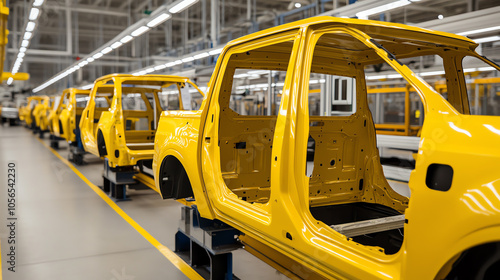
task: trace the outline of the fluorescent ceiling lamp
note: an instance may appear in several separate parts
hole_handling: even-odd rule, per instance
[[[176,63],[174,62],[169,62],[164,65],[167,67],[171,67],[176,65]]]
[[[29,41],[27,40],[23,40],[21,44],[22,47],[28,47],[29,45]]]
[[[374,80],[383,79],[387,79],[387,75],[374,75],[372,76],[366,76],[366,80]]]
[[[184,62],[181,60],[176,60],[174,63],[177,65],[181,64]]]
[[[145,70],[146,73],[151,73],[155,71],[156,70],[152,67]]]
[[[203,53],[198,54],[192,57],[195,59],[201,59],[209,56],[209,54],[205,52]]]
[[[44,2],[44,0],[35,0],[33,4],[33,6],[37,7],[42,5]]]
[[[133,37],[129,35],[128,35],[124,37],[119,41],[124,44],[134,39],[133,38]]]
[[[492,71],[496,69],[492,67],[481,67],[477,69],[479,70],[477,71]]]
[[[464,73],[473,72],[477,71],[477,68],[465,68],[467,69],[463,69]]]
[[[88,62],[86,61],[82,61],[84,62],[80,62],[78,65],[81,67],[82,67],[88,64]]]
[[[39,14],[40,10],[37,8],[32,8],[29,15],[29,20],[33,21],[36,20]]]
[[[29,40],[31,38],[32,34],[32,32],[26,32],[25,31],[24,36],[23,38],[26,40]]]
[[[182,1],[178,3],[171,8],[169,10],[170,13],[176,13],[180,12],[185,9],[197,2],[199,1],[197,0],[182,0]]]
[[[420,73],[421,76],[427,76],[440,75],[444,75],[445,73],[445,71],[432,71],[428,72]]]
[[[26,31],[29,31],[30,32],[34,30],[36,24],[34,24],[36,23],[31,21],[29,22],[28,22],[26,27]]]
[[[148,24],[147,22],[147,26],[151,28],[155,27],[160,24],[167,20],[171,17],[171,15],[166,13],[163,13],[157,17],[149,22]]]
[[[110,47],[107,47],[105,48],[101,51],[101,53],[106,54],[112,51],[114,49]]]
[[[301,3],[296,2],[295,5],[294,3],[295,8],[300,8],[302,6]]]
[[[89,59],[88,57],[86,61],[89,63],[93,62],[95,59],[91,57],[89,57]]]
[[[131,33],[132,36],[135,37],[142,35],[144,33],[150,29],[149,27],[145,26],[141,26]]]
[[[103,55],[102,53],[97,53],[93,55],[92,58],[97,59],[101,58]]]
[[[458,35],[466,36],[469,35],[474,34],[487,32],[492,31],[500,30],[500,26],[495,26],[491,27],[485,28],[475,30],[467,31],[459,33],[456,34]]]
[[[23,53],[26,52],[27,48],[25,47],[21,47],[19,50],[19,52]]]
[[[403,77],[399,74],[389,74],[391,75],[387,75],[387,79],[392,79],[401,78]]]
[[[119,47],[123,45],[123,43],[122,43],[118,41],[118,42],[113,43],[110,47],[113,49],[119,48]]]
[[[18,53],[18,57],[21,58],[23,58],[25,55],[25,53]]]
[[[356,13],[356,16],[360,19],[367,19],[371,15],[379,14],[393,9],[405,6],[412,3],[408,0],[399,0],[387,4],[376,7],[360,12]]]
[[[143,75],[147,74],[147,72],[143,70],[144,71],[141,71],[140,70],[139,75]]]
[[[82,86],[81,89],[88,90],[86,89],[91,89],[93,86],[93,84],[87,84],[89,85]]]
[[[477,39],[473,39],[477,44],[482,43],[496,41],[500,40],[500,36],[489,36],[491,37],[486,37]]]
[[[7,81],[8,86],[9,85],[12,84],[13,80],[12,76],[11,78],[10,76]]]
[[[209,55],[216,55],[221,53],[223,49],[224,48],[218,48],[220,49],[216,49],[209,52]]]
[[[182,62],[186,63],[187,62],[193,61],[195,59],[192,57],[187,57],[182,59],[181,58]]]
[[[166,65],[157,65],[159,66],[155,66],[154,69],[155,70],[157,71],[163,69],[167,67]]]
[[[258,75],[269,74],[270,70],[254,70],[252,71],[248,71],[247,74],[254,75]]]

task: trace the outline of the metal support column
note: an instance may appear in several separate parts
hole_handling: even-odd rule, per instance
[[[212,47],[216,47],[218,45],[219,33],[218,34],[219,26],[219,15],[218,10],[219,4],[219,0],[211,0],[211,35]]]
[[[332,86],[333,81],[332,76],[328,75],[325,75],[325,106],[324,108],[325,116],[331,116],[332,106],[332,92],[333,84]]]
[[[326,87],[325,83],[321,83],[320,81],[320,113],[319,111],[320,116],[325,116],[325,111],[326,91]],[[320,80],[323,79],[323,80],[325,79],[325,75],[323,74],[320,75]]]

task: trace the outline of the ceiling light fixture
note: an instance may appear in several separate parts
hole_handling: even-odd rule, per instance
[[[32,33],[33,32],[25,32],[24,35],[23,39],[26,40],[27,40],[31,39]]]
[[[479,43],[483,43],[496,41],[500,40],[500,36],[489,36],[491,37],[486,37],[477,39],[473,39],[475,42],[479,44]]]
[[[123,45],[123,43],[122,43],[118,41],[118,42],[113,43],[110,47],[113,49],[119,48],[119,47]]]
[[[148,23],[147,24],[148,27],[153,28],[167,20],[171,17],[171,15],[166,13],[162,13],[161,15],[152,20]]]
[[[407,0],[398,0],[387,4],[376,7],[360,12],[356,13],[356,17],[359,19],[368,19],[369,16],[379,14],[387,11],[405,6],[412,3],[411,1]]]
[[[201,59],[209,56],[209,53],[205,52],[203,53],[201,53],[193,56],[194,59]]]
[[[108,47],[104,48],[101,52],[102,54],[106,54],[114,50],[112,49],[114,48]]]
[[[42,5],[44,2],[44,0],[35,0],[33,4],[34,7],[38,7]]]
[[[36,8],[32,7],[29,16],[29,20],[33,21],[37,19],[40,11],[38,8]]]
[[[148,31],[149,31],[150,28],[146,26],[141,26],[131,33],[131,36],[135,37],[139,36]]]
[[[26,31],[30,31],[29,32],[33,31],[36,25],[35,22],[29,21],[31,22],[28,22],[26,27]]]
[[[457,35],[467,36],[470,35],[474,34],[487,32],[492,31],[500,30],[500,26],[495,26],[491,27],[474,30],[457,33]]]
[[[174,6],[169,9],[169,12],[172,13],[178,13],[182,11],[195,3],[199,1],[197,0],[182,0],[174,3]]]

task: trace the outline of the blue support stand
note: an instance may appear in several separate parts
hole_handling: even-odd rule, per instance
[[[199,213],[196,206],[184,206],[182,209],[180,226],[175,236],[175,250],[177,254],[187,257],[190,265],[206,279],[222,279],[227,280],[238,279],[233,275],[232,264],[232,251],[242,247],[241,243],[235,238],[239,235],[239,231],[218,220],[211,220],[200,217]]]
[[[104,161],[103,180],[103,184],[102,188],[104,192],[108,193],[115,201],[119,201],[128,200],[126,193],[126,186],[132,184],[137,183],[133,177],[136,173],[132,166],[120,167],[112,168],[109,166],[109,162],[107,158],[105,158]]]

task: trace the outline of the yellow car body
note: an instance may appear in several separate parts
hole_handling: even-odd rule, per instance
[[[52,112],[54,101],[55,103],[55,96],[45,96],[41,105],[42,106],[37,106],[34,111],[34,113],[35,121],[36,125],[40,131],[41,132],[49,131],[49,117],[51,110]]]
[[[486,247],[498,255],[500,236],[500,121],[498,117],[469,115],[466,87],[461,58],[467,55],[477,58],[497,70],[498,66],[478,55],[474,50],[478,45],[463,36],[392,23],[328,17],[316,17],[261,31],[235,40],[226,45],[219,57],[204,101],[200,110],[193,112],[162,112],[156,136],[153,169],[157,191],[165,198],[179,199],[194,196],[201,217],[220,220],[241,231],[246,248],[276,267],[287,268],[290,276],[310,279],[443,279],[450,273],[476,273],[472,263],[458,261],[471,258],[488,263],[481,251]],[[419,149],[409,183],[411,199],[395,192],[384,177],[376,144],[375,127],[368,106],[364,66],[385,63],[402,76],[418,93],[423,102],[425,116]],[[228,108],[232,76],[236,68],[287,71],[277,116],[241,116]],[[384,236],[385,232],[350,238],[334,229],[328,221],[359,206],[380,207],[396,214],[404,214],[404,231],[395,232],[404,236],[394,252],[390,253],[377,242],[370,244],[369,239]],[[356,79],[356,105],[354,114],[341,116],[309,116],[307,96],[310,73],[346,76]],[[429,54],[442,56],[446,70],[448,94],[448,101],[398,59]],[[317,141],[313,175],[306,175],[307,140],[310,134]],[[322,218],[311,212],[326,214]],[[328,209],[338,209],[332,212],[320,212]]]
[[[28,103],[25,107],[21,108],[19,113],[20,115],[20,119],[25,121],[26,125],[29,127],[34,128],[35,126],[35,115],[40,109],[42,105],[44,98],[43,96],[32,96],[27,98],[28,102]]]
[[[87,101],[88,101],[90,90],[85,90],[73,88],[68,88],[63,91],[59,105],[53,112],[53,116],[51,120],[53,132],[55,136],[63,138],[70,143],[76,141],[76,136],[75,131],[78,127],[82,112],[85,107]]]
[[[107,156],[109,165],[114,168],[120,166],[134,166],[139,161],[151,161],[154,153],[153,149],[157,123],[163,110],[158,95],[163,89],[173,85],[183,89],[187,83],[192,86],[201,93],[195,85],[187,78],[183,77],[160,75],[152,75],[136,76],[124,74],[115,74],[102,77],[95,81],[93,89],[91,90],[89,102],[83,112],[79,127],[81,132],[83,146],[86,151],[102,158]],[[109,108],[105,106],[100,108],[96,107],[96,100],[99,96],[106,99],[109,104]],[[124,108],[124,100],[132,101],[134,106],[144,106],[140,108]]]

